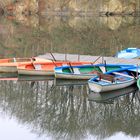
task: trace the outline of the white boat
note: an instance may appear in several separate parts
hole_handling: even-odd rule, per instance
[[[89,87],[91,91],[96,92],[103,92],[116,90],[124,88],[129,86],[135,83],[136,82],[136,78],[134,76],[134,72],[132,75],[132,72],[128,70],[122,70],[120,71],[108,72],[108,73],[100,75],[90,79],[88,82]]]

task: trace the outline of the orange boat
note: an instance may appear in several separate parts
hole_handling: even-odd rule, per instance
[[[50,76],[54,75],[54,69],[55,67],[59,67],[64,65],[68,65],[72,66],[81,65],[91,64],[91,62],[84,62],[80,61],[76,62],[76,61],[71,62],[65,61],[58,61],[44,62],[40,62],[34,61],[34,62],[26,64],[21,64],[17,66],[19,76],[20,75],[41,75],[39,76],[43,75],[47,75]]]
[[[43,61],[48,62],[52,60],[45,59],[34,57],[32,58],[14,58],[0,59],[0,73],[17,73],[17,66],[21,64],[30,64],[30,63],[35,61],[40,62],[45,62]]]

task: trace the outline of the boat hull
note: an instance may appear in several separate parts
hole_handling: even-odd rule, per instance
[[[0,73],[17,73],[17,67],[15,66],[0,66]]]
[[[50,71],[38,70],[30,70],[22,69],[18,69],[18,74],[21,75],[31,75],[29,76],[33,75],[42,76],[48,75],[49,76],[53,76],[54,75],[54,71]]]
[[[102,85],[92,82],[88,82],[88,83],[90,90],[97,93],[98,92],[104,92],[116,90],[124,88],[129,86],[135,83],[136,82],[135,79],[122,83],[118,84],[112,83],[108,85]]]
[[[94,75],[89,75],[88,74],[86,75],[86,74],[78,74],[76,75],[76,74],[61,74],[61,73],[57,73],[57,74],[55,73],[55,76],[57,79],[75,79],[75,80],[79,80],[79,79],[86,80],[91,78],[94,77]],[[96,76],[96,75],[95,75]]]

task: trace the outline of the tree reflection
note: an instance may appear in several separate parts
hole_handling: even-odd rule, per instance
[[[55,139],[83,139],[89,135],[89,134],[101,139],[107,137],[111,136],[118,132],[123,131],[126,135],[130,135],[133,137],[137,137],[140,135],[139,130],[140,126],[139,122],[140,120],[140,98],[139,92],[135,93],[135,97],[133,94],[128,94],[115,99],[114,100],[113,104],[95,103],[97,102],[88,101],[87,97],[88,89],[87,85],[78,85],[60,86],[54,85],[53,79],[48,81],[35,81],[33,85],[31,81],[0,81],[0,90],[1,88],[0,97],[0,108],[3,113],[11,117],[16,117],[19,123],[29,126],[32,131],[40,135],[49,134]]]

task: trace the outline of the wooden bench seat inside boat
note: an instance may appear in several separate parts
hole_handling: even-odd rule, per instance
[[[100,73],[97,75],[99,76],[99,80],[103,80],[101,79],[106,80],[112,82],[112,83],[115,82],[115,77],[113,75],[109,75]]]

